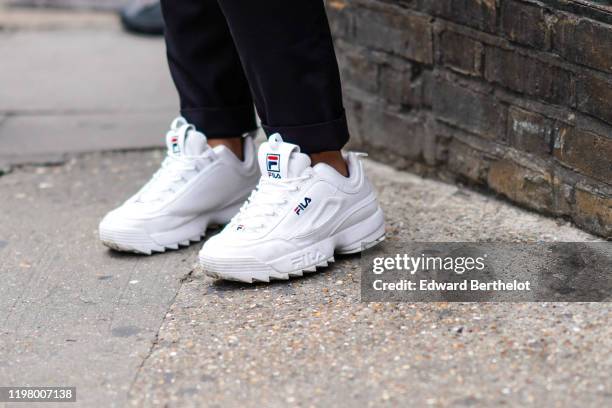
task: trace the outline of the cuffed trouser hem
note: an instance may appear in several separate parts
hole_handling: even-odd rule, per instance
[[[220,138],[235,137],[254,130],[257,128],[255,114],[253,105],[251,104],[229,107],[211,108],[181,109],[181,115],[198,130],[204,133],[207,138]]]
[[[307,154],[317,153],[325,151],[333,151],[342,149],[349,139],[349,134],[345,113],[341,117],[332,121],[308,125],[294,126],[273,126],[261,124],[267,136],[278,132],[282,137],[284,141],[300,146],[301,151]]]

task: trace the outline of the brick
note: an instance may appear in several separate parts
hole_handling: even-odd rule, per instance
[[[379,79],[380,95],[387,101],[393,104],[400,105],[404,108],[410,109],[422,107],[427,103],[425,92],[426,83],[429,72],[425,71],[418,65],[413,65],[401,62],[399,63],[385,63],[380,66],[380,75]]]
[[[435,15],[440,16],[451,21],[489,32],[495,32],[497,15],[497,7],[496,0],[435,0],[431,1],[425,1],[423,6],[424,10]]]
[[[605,182],[612,182],[612,139],[588,131],[572,128],[565,128],[560,131],[558,139],[555,144],[554,155],[560,162],[567,166],[593,178]]]
[[[514,201],[541,211],[554,211],[554,194],[551,175],[546,173],[541,173],[524,167],[514,162],[507,159],[502,159],[491,164],[487,178],[489,186],[494,190],[504,195]]]
[[[380,84],[381,88],[381,95],[385,100],[398,105],[407,104],[411,91],[411,77],[412,73],[411,66],[407,64],[403,66],[396,66],[385,64],[381,66]]]
[[[448,148],[448,159],[447,166],[452,172],[458,174],[475,183],[482,184],[486,183],[486,176],[488,172],[490,161],[485,153],[477,150],[461,142],[455,138],[450,141]]]
[[[576,83],[577,103],[577,108],[581,111],[594,116],[604,121],[612,124],[612,83],[596,76],[588,74],[583,74]]]
[[[451,83],[445,80],[439,80],[436,84],[436,88],[433,97],[433,109],[435,114],[442,120],[462,129],[479,135],[485,138],[493,140],[504,136],[505,130],[505,107],[497,102],[491,95],[478,93],[466,88]]]
[[[427,115],[424,128],[425,131],[423,145],[423,159],[427,165],[432,166],[438,165],[447,161],[447,155],[449,138],[444,135],[438,133],[439,125],[435,120],[432,115]]]
[[[554,214],[559,215],[567,215],[571,214],[571,209],[573,204],[574,196],[574,187],[564,182],[563,178],[560,178],[557,170],[554,175],[553,181],[554,199]]]
[[[441,33],[439,39],[439,46],[441,63],[460,73],[476,76],[481,76],[482,72],[482,67],[483,45],[479,42],[463,35],[447,30]]]
[[[375,101],[361,100],[349,94],[346,99],[345,107],[350,118],[351,126],[351,131],[358,141],[367,146],[385,150],[410,161],[416,161],[422,158],[424,141],[430,136],[426,132],[424,120],[415,114],[405,114],[393,111],[382,105],[378,105]]]
[[[562,105],[570,105],[573,101],[573,86],[571,73],[561,68],[543,62],[534,58],[522,55],[513,50],[507,50],[495,47],[486,47],[485,77],[488,81],[499,84],[516,92],[524,93],[551,103]]]
[[[378,82],[378,78],[379,72],[378,63],[371,58],[366,52],[359,50],[352,49],[343,47],[338,49],[338,59],[341,76],[344,83],[348,83],[355,87],[371,93],[375,93],[379,91]]]
[[[423,70],[419,76],[419,81],[421,81],[423,93],[422,94],[422,101],[424,106],[431,108],[433,105],[433,99],[435,83],[434,75],[433,71]]]
[[[549,49],[549,30],[544,9],[540,6],[530,5],[514,1],[501,1],[501,30],[506,37],[512,41],[527,45],[539,49]]]
[[[515,107],[510,107],[508,115],[508,127],[507,132],[509,144],[519,150],[542,156],[548,156],[552,151],[552,146],[554,138],[558,131],[558,128],[553,121],[537,113],[531,112]]]
[[[608,196],[602,196],[589,192],[578,189],[575,192],[575,197],[574,218],[577,223],[590,230],[609,239],[612,238],[612,197]]]
[[[612,73],[612,25],[605,25],[591,20],[583,19],[576,19],[575,17],[565,16],[559,19],[555,25],[553,32],[553,48],[555,52],[572,62],[584,65],[607,72]]]
[[[429,64],[433,63],[432,25],[429,17],[415,14],[408,10],[396,7],[384,7],[376,10],[363,8],[357,9],[356,13],[355,34],[355,42],[360,45],[388,52],[415,61]]]

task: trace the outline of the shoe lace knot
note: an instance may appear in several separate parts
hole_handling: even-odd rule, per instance
[[[262,177],[259,183],[245,202],[238,213],[232,220],[231,227],[236,228],[248,223],[249,230],[259,230],[266,227],[270,218],[277,217],[293,196],[302,189],[304,183],[313,177],[312,173],[308,171],[302,175],[297,177],[281,179],[275,179],[266,177]],[[258,223],[254,221],[258,219]]]
[[[201,155],[193,156],[182,153],[175,153],[169,150],[160,167],[153,175],[151,179],[141,190],[137,201],[142,202],[151,202],[164,200],[168,194],[174,194],[183,185],[187,182],[209,163],[215,160],[213,149],[207,148]],[[170,130],[167,134],[174,134],[185,129]]]

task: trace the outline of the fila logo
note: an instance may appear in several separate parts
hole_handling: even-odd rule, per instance
[[[292,265],[296,268],[303,268],[307,266],[319,263],[326,259],[320,251],[316,250],[313,252],[307,252],[300,255],[291,259]]]
[[[303,203],[299,203],[297,207],[294,208],[294,212],[298,215],[300,215],[302,211],[304,211],[308,206],[312,200],[311,198],[307,197],[305,197]]]
[[[270,173],[280,173],[280,154],[267,154],[266,158],[267,164],[267,171]]]
[[[241,224],[237,226],[236,231],[244,230],[244,226],[245,225]]]
[[[178,143],[178,138],[177,136],[173,136],[171,140],[172,148],[172,152],[175,153],[180,153],[180,151]]]

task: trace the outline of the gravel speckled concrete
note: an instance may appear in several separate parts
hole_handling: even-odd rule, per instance
[[[132,405],[195,406],[368,406],[408,404],[439,406],[489,406],[493,404],[553,406],[603,406],[612,403],[612,382],[607,374],[612,370],[609,304],[360,304],[358,257],[345,257],[321,273],[286,283],[253,286],[211,281],[196,270],[183,285],[162,326],[155,347],[140,372],[131,393]],[[389,240],[485,240],[518,241],[556,240],[575,241],[596,239],[561,222],[528,213],[494,199],[463,189],[397,172],[379,164],[368,163],[369,172],[378,189],[388,220]]]
[[[358,257],[344,257],[320,273],[286,283],[252,286],[212,281],[193,268],[198,247],[150,257],[113,254],[97,242],[97,222],[104,213],[121,202],[150,176],[161,159],[161,151],[82,155],[61,166],[16,168],[0,178],[0,274],[0,385],[77,385],[80,406],[365,406],[411,404],[441,406],[458,405],[487,406],[494,403],[598,406],[611,405],[612,339],[608,304],[360,304]],[[426,180],[368,161],[368,171],[379,192],[387,216],[389,240],[591,240],[595,238],[560,221],[544,218],[466,189]]]
[[[180,279],[190,271],[195,248],[158,257],[139,257],[113,253],[101,245],[97,238],[97,226],[101,216],[137,189],[159,163],[161,155],[148,153],[140,155],[90,156],[70,161],[64,166],[15,168],[11,174],[0,176],[0,386],[20,386],[76,385],[80,406],[124,406],[129,388],[139,367],[148,354],[159,327],[180,286]]]

